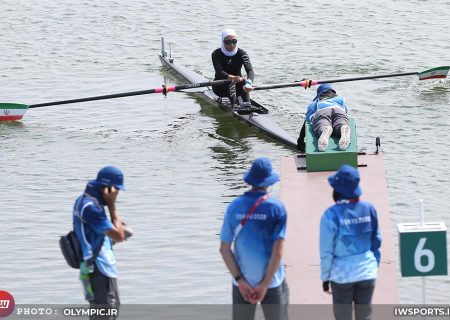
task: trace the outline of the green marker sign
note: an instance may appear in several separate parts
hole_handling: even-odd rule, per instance
[[[423,276],[448,275],[447,259],[446,236],[446,228],[445,223],[425,223],[421,225],[418,223],[406,223],[402,224],[398,224],[400,250],[400,259],[401,273],[403,277]]]

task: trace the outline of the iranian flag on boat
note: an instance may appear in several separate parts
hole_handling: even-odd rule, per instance
[[[21,120],[28,108],[28,105],[12,103],[1,103],[0,106],[0,121],[8,121]]]
[[[442,66],[444,67],[439,67],[427,70],[423,72],[418,73],[419,77],[419,80],[435,79],[440,78],[446,78],[450,67],[448,66]]]

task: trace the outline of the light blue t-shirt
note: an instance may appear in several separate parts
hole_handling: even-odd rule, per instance
[[[345,99],[344,98],[339,96],[335,96],[335,97],[322,100],[319,101],[318,99],[315,100],[308,106],[307,111],[305,118],[308,123],[312,122],[316,112],[322,109],[334,107],[339,107],[343,109],[346,113],[348,113],[348,109],[345,103]]]
[[[286,210],[283,204],[277,199],[271,197],[262,202],[256,209],[242,229],[235,240],[233,254],[243,276],[249,284],[253,287],[261,283],[267,270],[269,261],[272,254],[272,249],[275,242],[280,239],[285,239],[287,216]],[[223,242],[230,244],[233,242],[235,229],[251,208],[260,197],[264,196],[268,192],[254,191],[249,191],[231,202],[226,211],[220,237]],[[281,262],[268,288],[278,287],[283,281],[285,277],[285,270]]]
[[[104,205],[99,202],[97,192],[88,186],[85,193],[76,200],[73,211],[73,217],[74,229],[81,246],[84,261],[88,260],[93,254],[98,246],[103,245],[95,261],[97,267],[101,273],[110,278],[117,278],[118,274],[117,272],[115,255],[112,249],[112,241],[106,234],[102,244],[100,244],[101,239],[106,231],[113,229],[112,223],[107,217],[104,209]],[[86,222],[83,223],[80,217]]]

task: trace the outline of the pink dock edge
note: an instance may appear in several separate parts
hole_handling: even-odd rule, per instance
[[[297,170],[296,161],[296,156],[281,158],[281,199],[285,205],[288,213],[287,236],[283,261],[286,265],[287,279],[290,290],[290,304],[332,304],[332,295],[322,292],[322,284],[320,276],[319,229],[320,219],[325,209],[333,204],[332,190],[327,181],[327,177],[334,172],[313,172],[308,173],[304,170]],[[358,156],[358,164],[367,164],[367,167],[359,167],[363,192],[361,199],[371,202],[377,209],[382,237],[381,262],[372,304],[398,304],[397,274],[394,256],[392,227],[384,165],[383,154]]]

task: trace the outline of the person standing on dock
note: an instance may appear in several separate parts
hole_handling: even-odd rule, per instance
[[[237,43],[238,41],[236,31],[229,29],[227,29],[222,32],[221,41],[221,47],[213,51],[212,56],[212,61],[215,71],[215,75],[214,80],[218,80],[227,79],[232,81],[228,84],[216,85],[212,87],[215,94],[220,97],[228,97],[232,106],[236,105],[236,96],[241,98],[243,102],[239,107],[242,108],[250,108],[250,100],[249,93],[253,88],[253,83],[255,76],[249,56],[244,50],[238,47]],[[247,79],[243,79],[241,71],[243,65],[247,74]]]
[[[348,116],[348,109],[343,98],[337,95],[335,90],[327,83],[320,85],[317,90],[317,94],[313,101],[308,107],[304,122],[297,143],[297,149],[305,153],[305,126],[306,122],[312,125],[313,131],[318,138],[319,136],[318,145],[319,151],[324,151],[327,149],[330,137],[333,133],[340,138],[338,146],[341,151],[344,151],[348,149],[350,142],[350,135],[351,135]]]
[[[370,202],[360,201],[362,190],[359,185],[360,179],[358,170],[351,166],[345,164],[333,175],[327,179],[333,190],[333,197],[335,204],[327,209],[322,216],[320,224],[320,243],[321,277],[324,292],[329,292],[330,282],[333,299],[333,309],[336,320],[352,320],[352,304],[355,303],[355,320],[367,320],[371,318],[371,302],[375,286],[375,282],[380,261],[380,255],[381,237],[378,225],[377,211]]]
[[[116,207],[116,200],[119,190],[124,190],[124,178],[121,170],[113,166],[106,166],[99,171],[96,179],[89,181],[83,194],[77,198],[73,210],[73,222],[76,235],[81,245],[83,260],[80,267],[80,276],[84,289],[85,298],[93,309],[101,305],[105,307],[118,309],[113,311],[118,312],[120,302],[117,281],[117,275],[116,261],[112,246],[113,242],[120,242],[126,239],[122,220]],[[108,207],[111,220],[107,217],[104,206]],[[115,319],[114,315],[107,319]]]
[[[243,175],[243,180],[250,185],[251,189],[231,202],[227,208],[220,236],[221,241],[220,250],[223,259],[233,279],[232,289],[233,311],[233,319],[254,319],[256,304],[261,302],[266,319],[287,319],[287,306],[289,302],[289,289],[285,279],[285,270],[281,261],[282,257],[286,230],[287,212],[281,201],[269,195],[268,188],[279,181],[279,174],[272,170],[270,159],[264,157],[255,159],[250,169]],[[234,245],[233,251],[231,248],[233,241]]]

